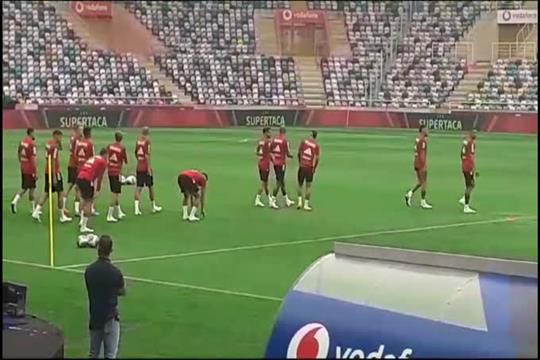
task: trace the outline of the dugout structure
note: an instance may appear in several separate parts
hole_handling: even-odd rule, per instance
[[[538,357],[538,340],[537,263],[370,246],[347,243],[335,243],[334,252],[317,259],[299,278],[284,300],[266,350],[266,358],[378,358],[455,357],[459,358],[524,357]]]

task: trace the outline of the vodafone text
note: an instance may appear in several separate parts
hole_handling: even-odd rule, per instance
[[[340,346],[336,346],[336,359],[397,359],[407,359],[412,356],[413,350],[409,348],[405,348],[398,357],[392,354],[384,354],[385,345],[380,345],[377,351],[367,353],[360,349],[347,348],[343,348]]]

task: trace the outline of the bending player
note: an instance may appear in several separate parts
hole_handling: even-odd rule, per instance
[[[464,213],[469,214],[477,213],[469,206],[471,194],[475,186],[475,175],[478,176],[476,169],[475,155],[476,147],[476,131],[472,130],[464,140],[461,151],[462,170],[465,181],[465,191],[464,195],[459,201],[464,207]]]
[[[120,178],[120,175],[122,171],[123,164],[127,164],[127,155],[125,147],[122,142],[124,136],[119,132],[115,132],[115,143],[108,146],[108,173],[110,189],[112,196],[112,201],[109,207],[107,217],[107,222],[116,222],[126,216],[121,209],[119,198],[121,192],[122,186]],[[117,218],[114,217],[115,208],[117,212]]]
[[[427,185],[427,139],[428,135],[426,126],[422,124],[419,128],[419,135],[416,139],[414,164],[414,168],[416,173],[417,183],[414,188],[410,189],[405,196],[406,204],[409,208],[412,204],[412,198],[414,193],[419,189],[421,189],[421,197],[420,206],[424,209],[432,209],[431,205],[425,201]]]
[[[49,198],[49,186],[50,184],[52,189],[51,193],[57,193],[57,202],[59,213],[59,219],[61,223],[70,222],[72,219],[65,214],[63,204],[64,193],[63,192],[63,183],[60,165],[60,159],[59,152],[62,147],[61,140],[62,142],[62,132],[59,130],[54,130],[52,139],[47,142],[46,149],[45,174],[45,181],[44,194],[32,213],[33,218],[39,221],[43,206]],[[49,182],[49,168],[48,159],[51,158],[51,167],[52,173],[51,175],[52,183]]]
[[[140,208],[140,196],[142,191],[145,186],[149,188],[149,197],[152,203],[152,212],[155,213],[161,212],[162,208],[156,204],[153,183],[153,171],[151,165],[151,156],[149,134],[149,127],[144,127],[140,136],[136,143],[135,150],[135,154],[137,161],[136,185],[134,205],[135,209],[135,215],[142,215]]]
[[[17,152],[20,165],[21,177],[21,189],[15,195],[11,203],[11,210],[14,215],[17,211],[17,206],[21,197],[28,191],[28,198],[32,205],[32,212],[34,212],[36,206],[35,199],[35,192],[37,177],[37,167],[36,160],[37,152],[35,143],[34,130],[33,128],[27,128],[26,135],[19,144]]]
[[[206,173],[195,170],[188,170],[181,172],[178,178],[178,184],[183,195],[182,212],[182,219],[192,222],[201,220],[196,214],[200,205],[201,216],[205,216],[204,210],[206,198],[206,188],[208,179],[208,175]]]
[[[280,189],[285,200],[287,208],[294,205],[294,201],[290,200],[287,194],[285,186],[285,180],[286,164],[287,158],[292,158],[289,148],[289,144],[286,135],[286,129],[283,125],[279,130],[279,134],[272,140],[272,149],[274,169],[276,180],[276,185],[273,191],[273,201],[276,205],[277,203],[276,197]]]
[[[268,182],[270,171],[270,164],[273,160],[270,127],[265,127],[262,131],[262,137],[259,141],[257,147],[256,152],[258,159],[258,164],[259,176],[261,184],[256,196],[255,205],[259,207],[263,207],[265,206],[261,199],[263,192],[268,198],[269,206],[277,209],[278,207],[273,198],[269,193]]]
[[[99,155],[91,158],[86,161],[79,171],[76,183],[82,199],[82,207],[80,229],[80,233],[94,232],[94,230],[87,225],[92,214],[92,207],[95,197],[95,187],[100,188],[103,176],[104,173],[107,167],[107,161],[106,159],[108,151],[106,148],[100,150]]]
[[[318,134],[317,131],[313,130],[310,137],[302,142],[299,147],[298,153],[299,167],[297,176],[298,184],[298,199],[297,208],[309,211],[312,209],[309,204],[311,197],[311,186],[315,172],[318,166],[320,157],[320,147],[316,140]],[[304,182],[305,184],[305,192],[304,189]]]
[[[93,157],[95,152],[93,143],[92,139],[91,128],[86,126],[83,130],[83,138],[76,142],[76,146],[75,147],[76,151],[77,163],[77,174],[88,159]],[[75,215],[79,217],[80,209],[80,204],[79,199],[76,199],[75,204]],[[94,216],[97,215],[94,206],[92,206]]]
[[[73,190],[75,191],[75,214],[78,215],[79,211],[79,206],[80,200],[77,188],[76,189],[75,183],[77,178],[78,164],[77,153],[76,153],[78,141],[82,140],[82,127],[79,126],[72,129],[72,135],[70,139],[70,154],[68,166],[68,183],[69,185],[64,198],[64,212],[67,208],[67,203],[70,192]]]

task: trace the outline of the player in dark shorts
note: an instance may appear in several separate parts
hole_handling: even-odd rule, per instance
[[[475,186],[475,175],[478,176],[476,168],[475,153],[476,155],[476,131],[472,130],[468,135],[463,142],[461,151],[462,171],[465,182],[465,189],[464,196],[459,200],[460,204],[464,206],[464,214],[473,214],[477,212],[470,207],[470,202],[471,194]]]
[[[192,222],[201,220],[197,216],[198,208],[200,204],[201,215],[205,216],[204,209],[206,194],[206,187],[208,179],[208,175],[204,172],[196,170],[188,170],[181,172],[177,179],[180,190],[183,194],[183,201],[182,205],[183,219]]]
[[[424,124],[419,127],[419,134],[415,141],[414,154],[414,168],[416,175],[417,181],[416,185],[407,192],[405,196],[405,200],[406,206],[411,207],[412,205],[412,199],[415,192],[419,189],[421,194],[420,206],[424,209],[432,209],[432,206],[426,200],[428,174],[427,167],[427,147],[428,135],[427,128]]]
[[[256,154],[258,158],[258,169],[260,182],[260,186],[255,199],[255,206],[261,207],[265,206],[261,199],[262,195],[265,194],[268,198],[269,206],[273,208],[278,208],[277,204],[272,196],[269,192],[268,185],[271,164],[273,161],[271,134],[269,126],[262,129],[262,138],[258,142],[256,150]]]
[[[310,137],[302,142],[299,147],[298,152],[299,167],[297,176],[298,186],[298,199],[297,208],[306,210],[307,211],[311,211],[312,209],[309,204],[311,199],[311,186],[314,174],[319,164],[320,156],[320,147],[316,140],[318,135],[317,131],[313,130]],[[305,192],[304,189],[304,181],[305,183]]]
[[[28,191],[28,198],[32,205],[32,211],[34,211],[36,206],[34,193],[35,192],[37,177],[37,172],[36,161],[37,151],[35,143],[34,130],[33,128],[28,128],[26,132],[26,137],[19,143],[17,152],[20,165],[21,175],[21,188],[15,195],[11,203],[11,210],[14,215],[17,211],[17,206],[19,201],[24,194]]]

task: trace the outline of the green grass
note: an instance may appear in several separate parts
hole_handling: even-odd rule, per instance
[[[402,131],[320,131],[322,159],[314,184],[313,203],[314,211],[310,213],[289,209],[274,210],[253,208],[253,201],[258,182],[254,151],[258,129],[232,129],[228,130],[154,130],[152,134],[153,159],[157,199],[165,211],[152,216],[145,192],[142,218],[133,217],[133,188],[124,187],[122,203],[129,216],[119,224],[107,224],[101,215],[94,226],[98,233],[110,233],[115,241],[114,260],[274,243],[282,243],[355,234],[537,215],[537,137],[512,135],[480,134],[478,141],[478,167],[481,174],[471,202],[479,213],[465,216],[457,202],[464,191],[459,159],[461,135],[449,133],[432,133],[429,145],[429,181],[428,198],[435,208],[426,212],[418,207],[406,208],[403,201],[404,191],[413,184],[412,157],[415,133]],[[311,262],[332,249],[332,240],[310,243],[123,263],[119,265],[125,275],[162,284],[127,279],[128,293],[120,304],[123,328],[120,357],[261,357],[280,305],[274,298],[283,298],[294,281]],[[346,240],[381,245],[537,261],[536,219],[529,219],[422,231],[368,236]],[[49,319],[65,331],[67,357],[81,357],[87,355],[87,299],[80,267],[70,272],[4,262],[4,279],[29,284],[29,312]],[[3,258],[39,264],[48,264],[48,222],[34,223],[28,213],[29,203],[21,200],[18,215],[9,215],[9,203],[20,182],[15,148],[23,133],[3,131],[3,211]],[[180,221],[180,197],[176,182],[179,171],[188,168],[205,169],[209,174],[207,218],[201,224],[188,224]],[[74,223],[55,226],[57,266],[88,263],[95,259],[95,251],[74,247],[78,229]],[[111,142],[113,131],[94,131],[96,149]],[[40,131],[37,135],[41,175],[43,164],[43,146],[50,134]],[[288,189],[294,194],[296,165],[293,161],[287,174]],[[267,296],[271,299],[258,299],[212,291],[217,289]],[[289,137],[294,149],[307,130],[289,130]],[[128,129],[125,139],[131,157],[137,133]],[[110,195],[105,191],[98,200],[98,211],[105,212]],[[67,153],[63,153],[63,169],[67,163]],[[209,289],[187,288],[186,284]],[[43,183],[41,178],[38,187],[41,194]]]

